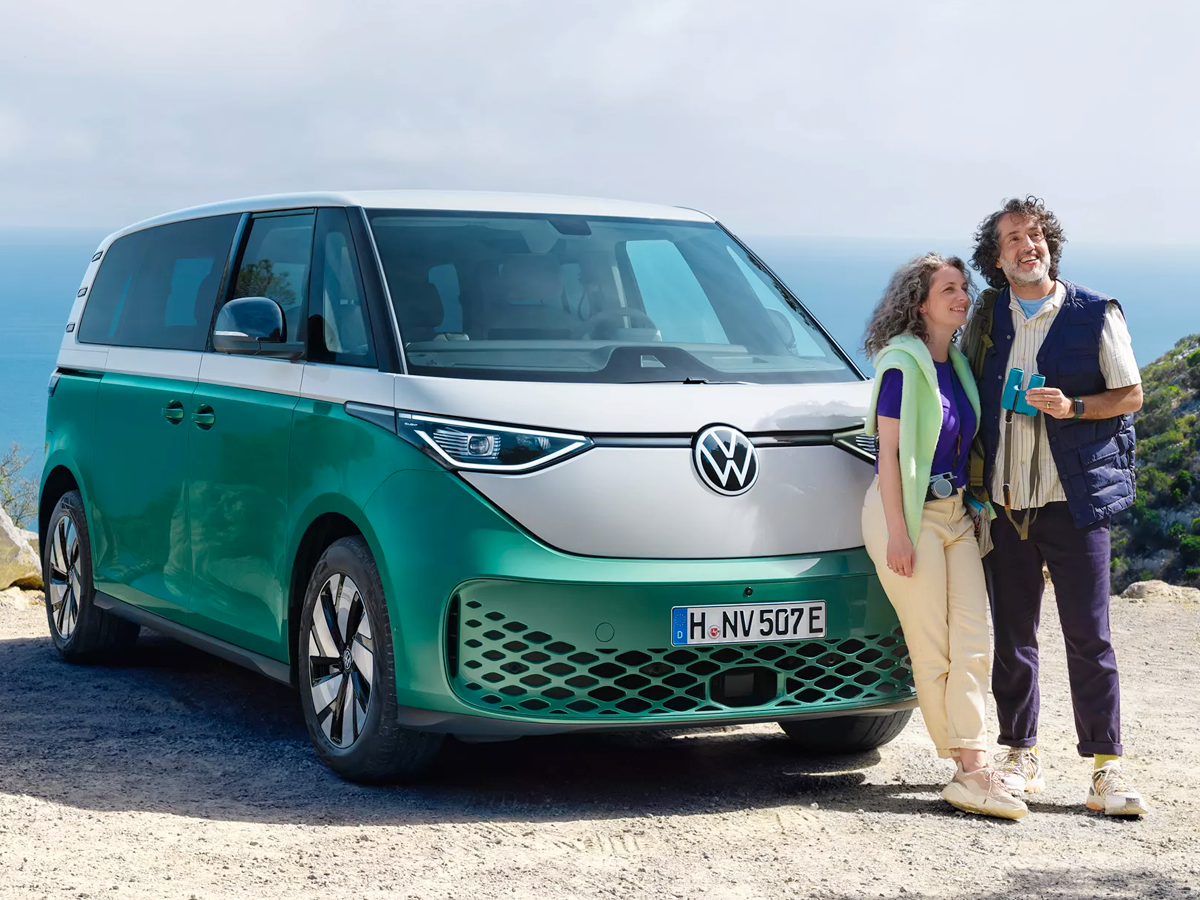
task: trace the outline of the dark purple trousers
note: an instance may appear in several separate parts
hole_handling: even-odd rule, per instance
[[[1030,527],[1027,540],[1022,541],[1002,508],[992,523],[993,549],[984,559],[993,618],[995,646],[992,684],[1000,727],[999,744],[1014,747],[1030,747],[1036,745],[1040,701],[1038,679],[1039,664],[1038,631],[1044,584],[1042,569],[1044,560],[1053,583],[1066,648],[1070,686],[1080,755],[1121,754],[1118,669],[1110,637],[1109,608],[1110,527],[1108,518],[1081,530],[1073,524],[1066,502],[1054,502],[1042,507]]]

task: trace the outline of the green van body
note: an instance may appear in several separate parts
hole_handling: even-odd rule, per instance
[[[391,403],[358,404],[321,399],[321,390],[300,390],[301,377],[319,382],[326,367],[301,359],[227,356],[214,350],[211,336],[202,352],[159,351],[161,372],[135,374],[68,335],[49,396],[40,524],[44,548],[56,503],[68,490],[78,490],[86,512],[97,606],[301,687],[307,675],[296,651],[301,608],[316,561],[334,539],[359,534],[378,567],[390,623],[398,722],[407,728],[484,739],[567,730],[795,720],[865,713],[894,715],[915,705],[900,626],[861,544],[826,551],[727,558],[619,558],[566,551],[522,524],[468,479],[391,428]],[[825,601],[825,636],[803,640],[672,646],[669,628],[675,608]],[[265,390],[231,384],[237,366],[254,367],[258,379],[281,387]],[[742,673],[758,687],[739,696],[722,695],[725,673]],[[364,285],[387,280],[359,245]],[[370,312],[377,349],[388,326],[377,304]],[[363,378],[386,376],[386,352],[378,364],[355,369]],[[249,214],[244,213],[228,266],[234,266]],[[219,357],[221,378],[206,381],[206,368]],[[848,381],[865,383],[847,361]],[[98,264],[94,260],[83,285],[90,286]],[[868,466],[845,452],[846,465]],[[403,364],[386,377],[405,379]]]

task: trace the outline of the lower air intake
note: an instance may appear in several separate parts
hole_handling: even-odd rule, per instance
[[[686,718],[730,711],[776,710],[789,713],[822,709],[853,708],[911,699],[913,693],[908,652],[899,628],[892,633],[787,643],[655,648],[580,648],[474,600],[462,602],[456,630],[448,632],[449,654],[458,664],[451,681],[457,695],[473,706],[506,712],[575,719],[636,718]],[[775,685],[768,698],[763,685]]]

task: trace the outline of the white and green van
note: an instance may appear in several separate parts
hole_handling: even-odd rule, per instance
[[[835,751],[875,747],[898,734],[915,705],[904,638],[861,544],[860,503],[873,469],[861,432],[870,386],[846,354],[756,256],[709,216],[689,209],[549,196],[412,192],[278,195],[198,207],[139,223],[104,239],[85,272],[51,380],[39,521],[52,640],[70,661],[120,657],[144,625],[296,686],[317,753],[339,774],[362,781],[414,777],[431,762],[446,734],[481,741],[554,731],[776,722],[802,747]]]

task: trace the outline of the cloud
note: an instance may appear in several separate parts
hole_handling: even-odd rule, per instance
[[[180,206],[249,194],[343,187],[431,187],[566,192],[651,200],[703,207],[744,232],[886,236],[962,234],[1002,197],[1031,190],[1045,195],[1079,238],[1198,241],[1190,212],[1200,199],[1195,159],[1200,139],[1191,93],[1200,76],[1190,40],[1200,22],[1195,6],[1076,1],[1040,4],[1032,14],[966,2],[925,3],[673,0],[469,0],[340,4],[251,0],[169,4],[113,0],[101,5],[48,2],[11,6],[0,41],[0,225],[120,224]]]

